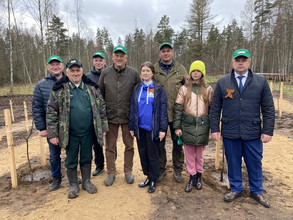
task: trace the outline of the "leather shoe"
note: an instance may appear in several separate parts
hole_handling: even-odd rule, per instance
[[[156,188],[156,181],[150,180],[150,184],[148,189],[148,193],[154,193]]]
[[[148,177],[144,182],[141,182],[138,186],[142,188],[148,186],[146,185],[150,185],[150,181]]]
[[[225,195],[224,200],[227,202],[231,202],[235,199],[242,196],[241,195],[241,194],[231,191]]]
[[[104,170],[104,168],[96,168],[96,169],[92,174],[93,176],[97,176],[101,174]]]
[[[262,194],[254,194],[250,193],[250,197],[254,199],[262,205],[267,208],[271,207],[270,206],[269,202],[267,202],[264,198]]]

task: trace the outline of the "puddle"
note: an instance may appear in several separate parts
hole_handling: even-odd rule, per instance
[[[33,174],[33,181],[39,181],[49,177],[51,176],[51,171],[49,170],[36,170]],[[31,175],[30,174],[25,176],[22,179],[22,181],[32,181],[31,179]]]
[[[218,181],[217,183],[222,186],[227,186],[227,177],[228,179],[227,174],[223,174],[223,180],[221,183],[220,179],[221,181],[221,174],[215,173],[213,173],[212,176],[216,178]]]

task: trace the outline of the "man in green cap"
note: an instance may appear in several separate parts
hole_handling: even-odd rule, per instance
[[[107,67],[106,62],[106,58],[103,52],[98,51],[93,54],[92,61],[93,65],[92,70],[88,73],[85,75],[87,76],[94,82],[95,82],[97,85],[102,71]],[[94,159],[96,166],[96,168],[94,172],[93,171],[93,176],[96,176],[101,174],[104,170],[104,161],[103,146],[100,146],[95,140],[94,142],[94,151],[95,155]]]
[[[172,153],[173,165],[174,170],[173,174],[175,178],[175,181],[179,182],[183,179],[181,174],[184,162],[184,154],[182,146],[178,145],[176,141],[173,138],[175,134],[173,127],[174,104],[180,87],[185,84],[185,80],[189,76],[184,66],[179,63],[173,59],[174,53],[172,44],[168,42],[165,42],[160,45],[159,50],[159,55],[160,59],[154,65],[155,69],[155,73],[154,78],[156,82],[164,86],[165,91],[167,96],[168,108],[168,122],[171,133],[171,138],[173,142],[173,149]],[[160,175],[157,182],[162,182],[163,177],[167,175],[166,169],[166,165],[167,159],[165,145],[166,137],[161,141],[160,160]]]
[[[46,108],[49,97],[53,84],[65,74],[63,73],[64,65],[60,57],[55,55],[48,58],[47,67],[49,74],[42,80],[38,82],[34,90],[33,97],[32,105],[33,117],[36,128],[38,129],[41,137],[47,137],[46,118]],[[47,139],[49,147],[51,172],[53,178],[53,182],[50,188],[51,191],[59,189],[62,179],[61,178],[62,175],[61,170],[61,160],[60,155],[61,151],[59,145],[55,145],[50,142],[48,138]]]
[[[99,145],[103,146],[103,138],[108,130],[106,114],[106,108],[105,103],[96,83],[92,82],[87,76],[83,74],[82,65],[77,59],[70,59],[66,65],[66,76],[63,77],[54,84],[50,95],[47,107],[47,123],[48,137],[51,143],[55,145],[59,144],[62,149],[66,149],[65,167],[67,168],[67,176],[69,181],[70,187],[68,198],[76,198],[79,194],[79,187],[77,175],[78,155],[80,155],[80,166],[82,177],[82,188],[91,194],[97,192],[97,188],[90,182],[93,139],[95,136]]]
[[[228,174],[231,190],[224,198],[225,202],[230,202],[241,196],[243,190],[242,179],[242,156],[246,164],[249,180],[250,196],[265,207],[271,206],[264,198],[262,194],[263,189],[262,182],[262,173],[263,143],[267,143],[272,139],[275,120],[275,112],[273,98],[266,78],[260,75],[254,73],[249,69],[251,62],[249,50],[243,49],[238,49],[233,56],[233,69],[231,73],[219,79],[217,83],[211,105],[210,122],[212,136],[216,141],[222,134],[228,167]],[[219,127],[220,119],[222,123],[221,132]]]
[[[107,117],[109,122],[109,131],[106,136],[106,152],[107,172],[108,176],[105,181],[105,185],[108,186],[112,185],[115,179],[117,172],[115,162],[116,145],[119,127],[121,126],[123,142],[125,144],[124,159],[124,170],[126,182],[131,185],[134,181],[134,178],[132,174],[133,160],[134,153],[133,140],[128,126],[131,97],[135,85],[141,82],[140,76],[137,70],[127,65],[126,62],[128,58],[126,48],[120,45],[114,48],[112,56],[113,66],[109,67],[102,71],[99,81],[100,90],[105,100],[106,104]]]

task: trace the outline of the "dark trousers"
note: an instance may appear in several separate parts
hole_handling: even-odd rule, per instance
[[[123,124],[118,124],[108,123],[109,130],[106,135],[106,156],[107,170],[108,176],[115,176],[117,173],[115,161],[117,139],[118,137],[118,132],[119,126],[121,126],[123,143],[124,143],[125,147],[124,156],[124,173],[126,174],[130,174],[132,173],[133,163],[134,150],[133,143],[133,137],[131,136],[129,128],[127,123]]]
[[[90,163],[91,163],[92,157],[93,136],[92,132],[89,133],[82,136],[78,136],[70,135],[69,138],[69,143],[67,147],[66,148],[66,152],[65,167],[69,168],[73,168],[77,167],[78,163],[78,155],[80,155],[80,165],[84,165]]]
[[[179,145],[177,145],[177,143],[173,138],[175,134],[173,127],[173,122],[169,122],[168,124],[171,132],[171,139],[173,143],[173,147],[172,154],[173,165],[174,169],[178,169],[182,171],[183,166],[184,162],[184,154],[183,147]],[[161,141],[160,148],[160,169],[162,170],[166,170],[166,165],[167,159],[165,145],[166,139],[166,135],[165,138]]]
[[[104,169],[104,160],[103,147],[99,145],[100,144],[96,141],[94,141],[94,150],[93,148],[95,156],[95,157],[94,161],[96,165],[96,170],[97,168]]]
[[[159,178],[160,170],[160,141],[158,140],[152,140],[151,136],[152,132],[144,129],[139,128],[139,141],[137,138],[137,142],[140,159],[144,175],[148,176],[148,178],[155,181]]]
[[[262,184],[262,165],[261,161],[263,157],[262,155],[263,151],[263,145],[261,140],[259,139],[250,140],[234,139],[223,138],[226,158],[228,167],[228,177],[230,182],[230,186],[232,191],[237,193],[241,193],[243,191],[241,166],[242,162],[242,157],[243,157],[246,165],[248,174],[249,182],[250,192],[254,194],[262,194],[263,187]]]
[[[49,139],[47,137],[47,140],[49,147],[50,156],[49,161],[50,161],[51,171],[52,177],[60,176],[62,175],[61,170],[61,159],[60,155],[61,153],[61,149],[59,145],[55,145],[51,143]]]

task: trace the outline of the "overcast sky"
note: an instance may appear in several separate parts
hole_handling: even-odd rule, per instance
[[[125,35],[134,32],[135,20],[137,21],[137,26],[145,31],[151,28],[155,31],[158,23],[163,15],[167,15],[170,19],[170,25],[176,31],[174,32],[180,31],[184,23],[185,18],[190,8],[190,4],[193,0],[103,0],[105,1],[97,0],[83,0],[83,6],[81,15],[89,27],[94,30],[90,33],[95,35],[97,28],[103,29],[103,27],[106,27],[112,38],[115,46],[120,35],[123,41],[125,36]],[[239,25],[241,24],[240,15],[241,11],[244,9],[245,1],[227,0],[214,0],[211,6],[211,14],[218,14],[217,20],[225,19],[218,27],[222,30],[223,25],[231,24],[232,17],[236,19]],[[59,0],[59,6],[60,12],[59,16],[62,17],[62,11],[64,8],[69,6],[72,10],[74,6],[73,0]],[[71,17],[71,20],[76,21],[76,17]]]

